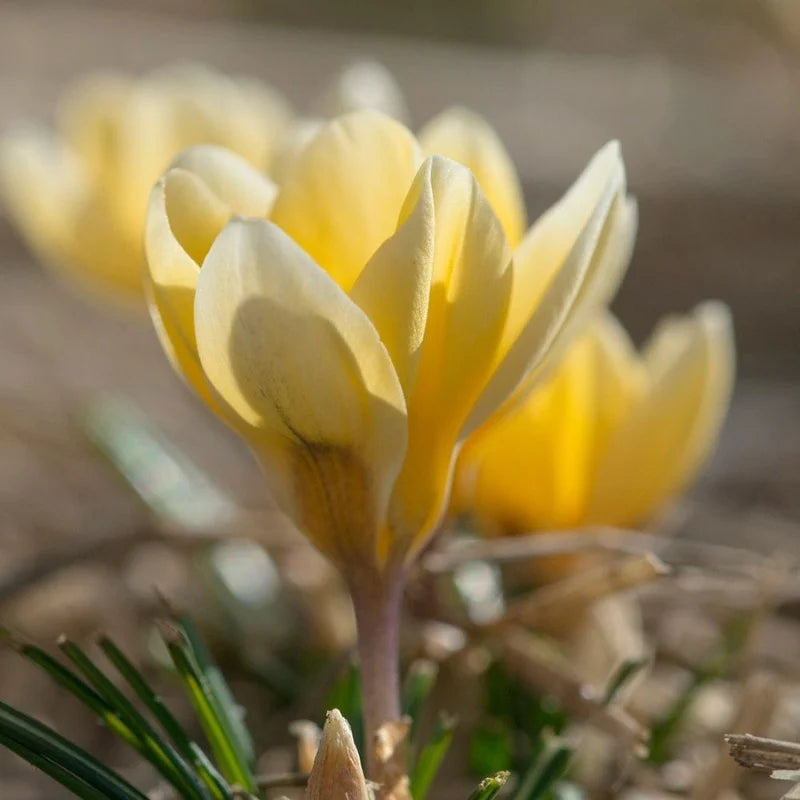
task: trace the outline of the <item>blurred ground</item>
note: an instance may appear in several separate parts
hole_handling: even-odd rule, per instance
[[[732,411],[717,456],[685,507],[681,533],[770,551],[800,552],[800,282],[800,60],[790,21],[747,2],[703,16],[688,15],[679,3],[666,19],[656,3],[640,3],[635,14],[619,2],[612,7],[627,27],[591,23],[575,2],[575,29],[566,11],[549,12],[526,40],[507,20],[492,40],[513,39],[515,48],[266,26],[259,21],[266,7],[245,3],[248,18],[229,22],[224,5],[211,4],[201,13],[174,2],[161,14],[156,4],[0,3],[0,129],[20,115],[48,116],[63,86],[85,70],[108,66],[140,71],[177,59],[203,60],[225,70],[253,73],[271,82],[304,110],[334,70],[356,57],[376,57],[392,69],[406,93],[415,125],[449,103],[465,103],[486,114],[501,134],[522,174],[532,216],[563,191],[598,145],[615,136],[621,139],[633,192],[639,197],[641,226],[634,262],[616,307],[638,338],[647,333],[659,314],[684,310],[705,297],[721,297],[733,307],[741,353],[740,376]],[[5,220],[0,223],[0,579],[48,552],[98,536],[121,536],[145,523],[144,513],[99,457],[88,452],[73,424],[78,408],[100,390],[128,395],[219,484],[251,508],[263,502],[259,478],[245,451],[182,387],[167,367],[145,318],[120,318],[74,295],[33,264]],[[129,603],[136,590],[117,564],[89,571],[74,568],[20,596],[0,598],[2,620],[48,637],[65,628],[80,636],[102,626],[140,637]],[[72,712],[0,654],[2,696],[62,725]],[[52,798],[22,780],[28,771],[0,753],[3,799]],[[101,748],[105,734],[85,730],[83,742]],[[299,21],[283,4],[283,19]]]

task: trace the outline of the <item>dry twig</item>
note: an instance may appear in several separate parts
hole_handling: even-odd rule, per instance
[[[544,652],[532,635],[522,628],[516,626],[505,629],[494,639],[493,644],[499,651],[507,667],[521,680],[536,690],[551,696],[569,713],[581,720],[629,744],[635,749],[642,750],[648,739],[647,730],[619,706],[604,706],[599,692],[570,674],[569,665],[553,655]]]
[[[545,630],[560,629],[564,621],[573,618],[576,612],[591,603],[613,593],[630,589],[658,579],[668,574],[670,570],[662,561],[652,554],[630,556],[624,559],[600,564],[543,587],[510,605],[503,619],[493,625],[497,628],[504,627],[511,623]]]

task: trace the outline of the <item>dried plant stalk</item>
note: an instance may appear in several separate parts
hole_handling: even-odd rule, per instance
[[[411,727],[411,718],[405,717],[401,719],[386,723],[379,728],[376,735],[375,750],[377,762],[374,779],[378,786],[376,793],[376,800],[412,800],[407,773],[407,761],[408,737]]]
[[[547,631],[563,629],[563,622],[574,619],[576,611],[601,598],[616,592],[634,588],[658,579],[670,573],[670,568],[652,553],[610,562],[602,563],[546,586],[511,604],[503,618],[495,627],[500,627],[510,624],[518,624]]]
[[[772,717],[778,702],[779,687],[774,674],[766,672],[759,672],[750,676],[745,683],[733,727],[737,730],[764,730]],[[696,782],[691,795],[691,800],[707,800],[719,797],[729,790],[735,789],[742,775],[725,751],[724,742],[710,771]]]
[[[751,734],[732,734],[725,734],[725,740],[728,744],[730,756],[743,767],[763,772],[771,772],[775,770],[800,770],[800,744],[791,742],[755,736]]]
[[[646,729],[628,713],[618,706],[604,706],[599,693],[591,686],[583,683],[570,673],[569,666],[544,650],[526,630],[515,626],[503,630],[493,641],[507,667],[521,680],[536,690],[552,697],[568,712],[578,719],[595,727],[628,744],[637,751],[641,750],[647,742],[648,736]]]

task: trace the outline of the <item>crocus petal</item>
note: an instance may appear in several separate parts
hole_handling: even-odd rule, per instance
[[[232,220],[219,235],[203,264],[197,286],[195,314],[198,351],[205,374],[228,421],[248,439],[266,467],[276,498],[316,545],[345,569],[374,560],[377,528],[384,515],[388,494],[405,453],[407,430],[404,396],[391,362],[369,318],[301,248],[273,223],[257,220]]]
[[[483,117],[465,108],[455,107],[443,112],[428,122],[419,133],[420,143],[425,153],[444,155],[468,167],[474,174],[501,222],[507,237],[512,246],[516,246],[522,237],[526,224],[525,205],[517,172],[505,148],[495,131]]]
[[[395,231],[401,205],[422,159],[416,140],[404,126],[377,112],[363,111],[341,117],[326,126],[303,151],[284,178],[271,215],[272,220],[284,230],[348,292],[362,268],[381,244]]]
[[[348,65],[337,74],[322,96],[319,106],[320,114],[330,118],[351,112],[370,109],[381,112],[399,121],[405,121],[409,114],[402,91],[392,73],[381,63],[369,60],[359,60]]]
[[[568,527],[580,519],[587,488],[587,465],[590,454],[592,419],[587,410],[592,398],[591,349],[582,341],[570,350],[557,372],[524,402],[505,413],[498,414],[466,441],[458,461],[453,503],[456,510],[467,510],[479,516],[489,529],[496,526],[504,533]]]
[[[644,356],[650,376],[648,391],[610,441],[601,463],[587,513],[588,521],[615,519],[619,525],[637,525],[650,517],[660,505],[680,491],[700,467],[717,437],[732,390],[734,367],[733,338],[729,312],[721,303],[707,303],[699,307],[689,319],[665,321],[656,332]]]
[[[439,518],[447,498],[454,454],[459,442],[459,432],[488,377],[505,322],[511,290],[511,252],[499,221],[473,175],[464,167],[439,155],[428,160],[410,191],[401,219],[409,219],[428,193],[433,200],[434,250],[431,291],[425,333],[420,354],[416,379],[408,400],[409,426],[409,451],[393,495],[389,524],[397,541],[420,546]]]
[[[519,400],[536,385],[533,375],[539,380],[545,376],[545,360],[559,345],[559,338],[567,333],[574,334],[570,321],[582,306],[580,301],[587,291],[587,281],[602,280],[602,267],[616,266],[607,255],[610,239],[617,235],[620,217],[615,208],[624,202],[624,170],[617,145],[613,143],[600,151],[565,197],[535,224],[514,255],[514,285],[506,329],[498,353],[497,368],[466,423],[463,433],[469,435],[523,386],[524,392],[515,398]]]
[[[121,150],[123,143],[120,136],[126,106],[134,86],[133,81],[125,76],[109,72],[90,75],[67,90],[58,105],[57,115],[58,127],[62,134],[66,145],[80,158],[90,180],[110,188],[119,176],[118,171],[122,154]],[[157,173],[151,176],[155,180]]]
[[[179,155],[170,170],[152,191],[147,217],[145,237],[148,301],[162,344],[179,372],[207,402],[212,402],[198,360],[194,329],[194,293],[200,266],[216,236],[234,214],[266,217],[276,192],[272,183],[238,156],[221,148],[210,146],[197,146]]]
[[[420,170],[411,194],[419,193],[412,210],[393,235],[381,246],[363,270],[350,293],[351,297],[370,317],[391,357],[406,396],[410,394],[416,379],[419,356],[425,334],[434,262],[435,242],[435,206],[431,180],[432,162],[428,159]]]
[[[84,203],[87,189],[74,156],[45,132],[35,128],[19,128],[5,137],[0,148],[0,189],[4,206],[31,246],[44,261],[61,265],[71,247],[71,229],[73,222],[71,212]]]
[[[103,300],[114,298],[125,301],[139,301],[142,289],[141,272],[141,243],[121,230],[103,199],[94,195],[73,153],[45,133],[34,129],[7,134],[0,147],[0,191],[4,205],[32,249],[45,264],[67,273],[87,289],[104,295]]]
[[[646,387],[646,374],[635,348],[626,330],[611,313],[606,312],[599,315],[587,329],[581,340],[589,351],[590,357],[589,369],[593,386],[587,412],[593,418],[592,443],[592,461],[590,481],[594,482],[594,475],[599,467],[598,463],[610,439],[631,409],[640,399]]]
[[[455,511],[471,510],[506,532],[566,528],[573,527],[582,523],[598,460],[607,440],[636,398],[641,370],[634,348],[625,331],[609,313],[599,316],[569,349],[559,365],[533,393],[515,407],[497,414],[468,439],[459,457],[453,505]]]

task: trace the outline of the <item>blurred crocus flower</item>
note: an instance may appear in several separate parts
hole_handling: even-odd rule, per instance
[[[141,296],[143,263],[142,240],[147,198],[153,184],[179,151],[195,143],[211,142],[229,147],[261,169],[269,168],[277,141],[284,135],[290,116],[287,104],[272,90],[248,78],[228,77],[196,65],[167,67],[137,79],[114,74],[92,75],[64,95],[58,110],[55,132],[34,128],[20,128],[7,134],[0,143],[0,192],[8,213],[42,261],[65,272],[88,288],[103,290],[118,297],[135,299]]]
[[[569,529],[589,525],[632,527],[643,525],[689,484],[713,449],[729,403],[734,373],[734,344],[729,312],[720,302],[706,302],[684,317],[668,317],[662,321],[641,353],[637,353],[622,326],[608,313],[600,315],[574,344],[543,385],[523,403],[497,416],[465,444],[459,459],[453,501],[454,509],[476,513],[490,532],[510,534],[544,530]]]
[[[346,113],[365,110],[379,111],[401,122],[405,122],[408,117],[408,111],[403,93],[393,74],[380,62],[362,59],[346,65],[333,77],[306,113],[295,117],[278,143],[270,174],[278,182],[291,170],[293,162],[297,159],[305,148],[323,128],[327,120]]]
[[[623,165],[616,144],[603,148],[563,199],[540,219],[512,250],[501,219],[470,169],[440,155],[425,157],[415,137],[402,124],[371,110],[339,116],[321,130],[293,163],[278,188],[238,156],[216,147],[198,147],[182,154],[153,190],[147,221],[146,248],[153,315],[167,353],[191,385],[249,443],[262,464],[275,497],[300,528],[342,571],[354,597],[365,677],[387,682],[376,692],[364,689],[368,732],[397,716],[395,651],[396,620],[405,569],[433,531],[447,505],[455,456],[463,440],[524,387],[525,392],[582,318],[615,288],[627,262],[633,230]],[[478,141],[476,146],[491,145],[483,163],[497,153],[493,142]],[[511,190],[495,175],[500,194]]]

